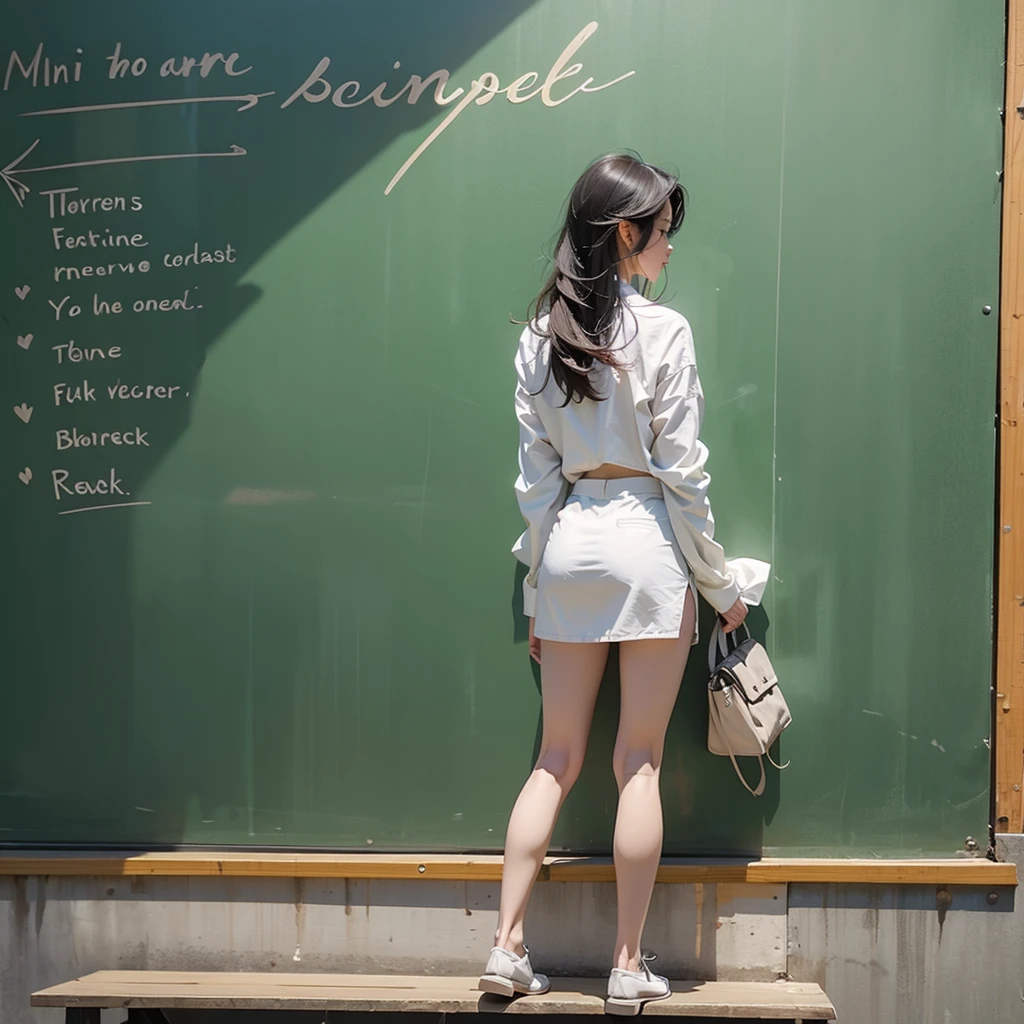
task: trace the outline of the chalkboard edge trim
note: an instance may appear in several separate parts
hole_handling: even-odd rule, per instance
[[[428,879],[439,881],[500,881],[502,865],[501,856],[386,854],[374,855],[219,852],[99,853],[88,854],[23,851],[0,855],[0,876],[199,877],[334,878],[377,880]],[[1017,865],[978,858],[873,860],[836,858],[688,859],[665,858],[659,868],[657,882],[676,884],[716,883],[751,884],[809,883],[813,884],[966,885],[1017,886]],[[552,882],[614,882],[614,866],[607,858],[579,857],[546,857],[538,880]]]

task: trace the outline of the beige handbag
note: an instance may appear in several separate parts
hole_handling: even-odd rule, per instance
[[[764,647],[751,637],[745,626],[746,638],[730,652],[727,637],[718,619],[712,633],[709,646],[710,681],[708,691],[709,711],[708,748],[712,754],[729,756],[737,775],[745,787],[756,797],[764,792],[766,779],[763,756],[779,769],[789,766],[776,764],[769,754],[770,747],[792,720],[773,668]],[[748,784],[736,760],[736,756],[757,756],[761,771],[760,781],[755,789]]]

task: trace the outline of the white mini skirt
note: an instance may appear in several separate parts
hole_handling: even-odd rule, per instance
[[[574,486],[549,535],[538,574],[535,634],[540,639],[565,642],[606,642],[679,637],[687,591],[694,583],[673,533],[659,480],[649,477],[634,477],[612,480],[580,479]]]

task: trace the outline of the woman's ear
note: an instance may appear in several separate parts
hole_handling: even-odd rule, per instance
[[[635,233],[633,224],[626,220],[620,220],[618,224],[617,228],[621,244],[625,246],[625,250],[628,254],[633,251]]]

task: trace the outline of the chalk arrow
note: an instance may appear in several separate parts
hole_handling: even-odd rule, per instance
[[[127,102],[54,108],[20,113],[19,117],[43,116],[111,110],[205,103],[241,103],[236,112],[245,111],[257,105],[260,99],[274,95],[273,91],[269,92],[224,96],[180,98],[145,101],[133,101]]]
[[[38,145],[41,140],[37,139],[26,151],[0,171],[0,175],[21,207],[24,205],[24,199],[30,190],[26,185],[16,179],[11,173]]]
[[[247,152],[243,147],[232,144],[226,152],[170,154],[112,158],[27,168],[19,166],[41,141],[37,139],[26,151],[0,171],[0,176],[6,184],[20,206],[24,206],[24,200],[31,189],[18,179],[26,174],[82,167],[157,161],[246,156]]]

